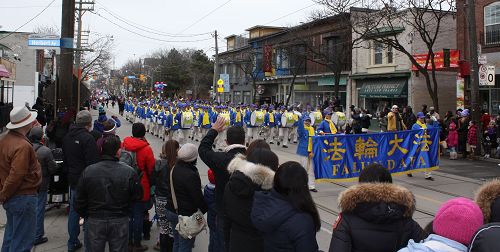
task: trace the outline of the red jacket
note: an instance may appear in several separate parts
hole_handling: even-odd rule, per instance
[[[150,198],[150,187],[149,176],[151,176],[153,170],[155,165],[155,160],[153,152],[149,144],[145,139],[141,139],[132,137],[126,137],[123,142],[123,148],[128,151],[135,152],[136,154],[136,158],[138,167],[143,173],[141,180],[141,184],[143,188],[144,195],[143,196],[143,201],[148,201]]]
[[[469,126],[468,134],[467,139],[467,143],[470,145],[477,145],[477,126],[475,125],[471,125],[473,126]]]

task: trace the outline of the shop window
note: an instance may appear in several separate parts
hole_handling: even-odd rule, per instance
[[[494,2],[484,8],[484,15],[485,45],[493,45],[500,44],[500,2]]]
[[[383,55],[384,49],[382,44],[378,42],[375,42],[374,45],[374,65],[384,64],[383,63]]]

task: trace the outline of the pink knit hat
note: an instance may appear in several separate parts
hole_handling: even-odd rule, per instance
[[[474,234],[483,223],[483,215],[478,205],[470,199],[462,198],[454,198],[444,203],[439,209],[433,221],[433,229],[434,233],[441,236],[461,243],[468,246]]]

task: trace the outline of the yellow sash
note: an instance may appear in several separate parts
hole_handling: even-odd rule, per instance
[[[207,112],[206,111],[203,115],[202,121],[202,125],[206,125],[210,124],[209,117],[209,113]]]
[[[241,122],[241,112],[236,112],[236,116],[235,121],[237,122]]]
[[[312,152],[312,138],[314,135],[314,128],[310,126],[305,126],[304,124],[304,128],[308,133],[308,152]]]
[[[269,115],[269,121],[270,123],[274,123],[274,116],[273,112],[270,112]]]
[[[337,132],[337,130],[334,124],[331,120],[325,119],[325,122],[326,120],[329,124],[330,129],[331,133],[332,134],[336,134]]]

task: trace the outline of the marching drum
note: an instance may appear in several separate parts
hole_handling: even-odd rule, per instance
[[[318,111],[314,112],[313,112],[310,114],[311,118],[311,125],[315,125],[321,123],[321,122],[323,119],[321,112],[316,112]]]
[[[338,128],[342,128],[346,123],[347,119],[345,114],[341,112],[335,112],[333,116],[332,120]]]
[[[289,112],[282,114],[281,123],[282,127],[287,128],[293,127],[293,126],[295,122],[294,118],[294,114],[290,112]]]
[[[181,115],[181,128],[187,129],[192,127],[194,122],[193,115],[191,112],[183,112]]]
[[[264,113],[260,111],[253,111],[251,115],[250,122],[252,126],[256,126],[258,127],[263,125],[264,123]]]

